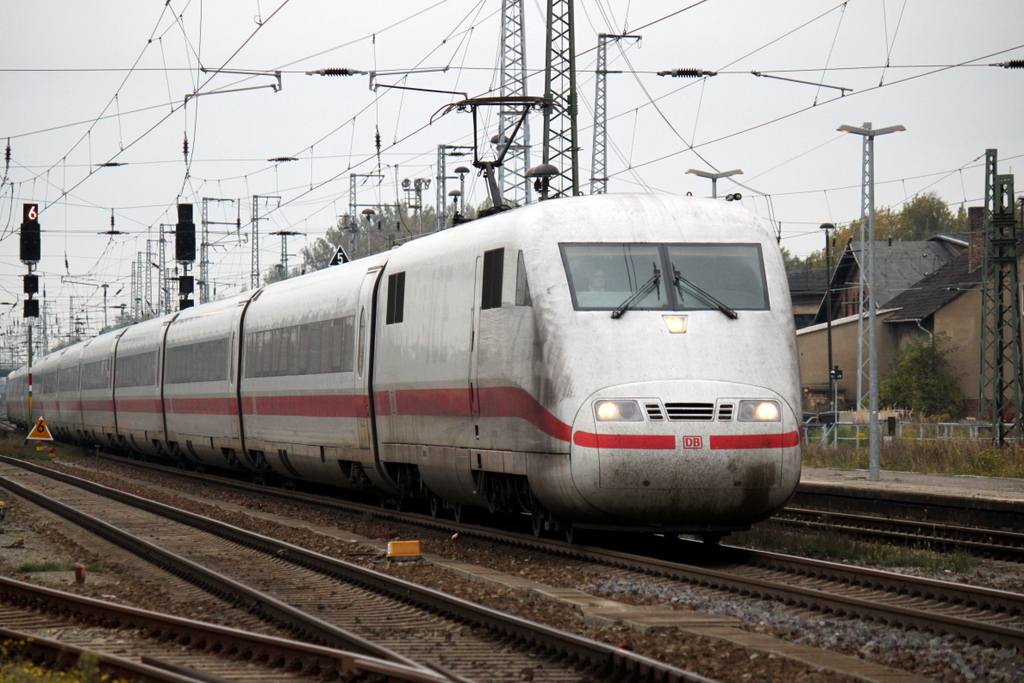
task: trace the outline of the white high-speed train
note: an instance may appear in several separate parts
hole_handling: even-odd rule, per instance
[[[800,473],[800,395],[794,328],[783,262],[772,231],[749,211],[731,203],[666,195],[614,194],[540,202],[431,234],[392,250],[111,332],[48,355],[33,366],[35,410],[28,415],[26,367],[9,377],[9,418],[24,427],[42,415],[59,439],[172,459],[198,466],[237,469],[353,489],[376,489],[392,503],[422,498],[436,515],[449,508],[460,518],[469,508],[532,513],[535,530],[599,528],[698,533],[711,540],[774,514],[795,491]]]

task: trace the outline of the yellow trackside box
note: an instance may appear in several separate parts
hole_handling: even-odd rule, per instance
[[[390,559],[404,560],[409,559],[417,559],[421,557],[421,542],[417,540],[415,541],[392,541],[388,543],[388,548],[387,557]]]

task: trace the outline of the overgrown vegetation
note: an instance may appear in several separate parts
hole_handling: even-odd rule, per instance
[[[88,451],[84,448],[55,442],[39,441],[26,441],[26,432],[5,431],[0,433],[0,454],[27,460],[42,461],[51,461],[50,448],[54,448],[56,457],[63,458],[72,458],[87,455]]]
[[[932,572],[947,571],[962,573],[977,567],[978,559],[968,553],[958,552],[951,554],[936,552],[927,547],[905,547],[855,540],[846,534],[835,532],[807,532],[794,529],[776,521],[769,521],[753,527],[750,531],[733,534],[728,541],[733,544],[820,559],[893,568],[921,568]]]
[[[112,679],[100,673],[100,660],[97,655],[90,653],[83,654],[79,659],[77,667],[64,671],[52,670],[36,664],[22,656],[23,643],[18,641],[0,641],[0,683],[127,683],[121,679]]]
[[[880,451],[880,467],[885,470],[924,473],[1024,478],[1024,446],[1016,445],[999,449],[988,443],[964,440],[920,441],[908,439],[900,439],[884,443]],[[868,469],[868,448],[856,448],[840,444],[836,446],[823,446],[810,444],[803,447],[803,465],[813,467],[831,467],[843,469]]]
[[[949,346],[949,337],[940,332],[927,340],[922,337],[910,339],[898,353],[891,371],[882,378],[879,387],[879,400],[882,405],[888,407],[913,410],[915,414],[928,417],[937,416],[960,416],[964,403],[964,395],[959,385],[958,379],[946,357],[956,348]]]

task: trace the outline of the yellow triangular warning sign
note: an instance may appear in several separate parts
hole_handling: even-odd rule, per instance
[[[27,439],[46,440],[54,440],[48,428],[44,418],[39,418],[36,423],[33,429],[28,436]]]

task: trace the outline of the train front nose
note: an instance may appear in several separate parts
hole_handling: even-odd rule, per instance
[[[726,382],[681,380],[630,384],[606,388],[592,395],[580,408],[573,426],[571,460],[574,485],[585,500],[610,517],[635,523],[702,529],[712,524],[735,528],[762,519],[783,505],[798,484],[800,461],[800,433],[795,410],[783,396],[762,387]]]

